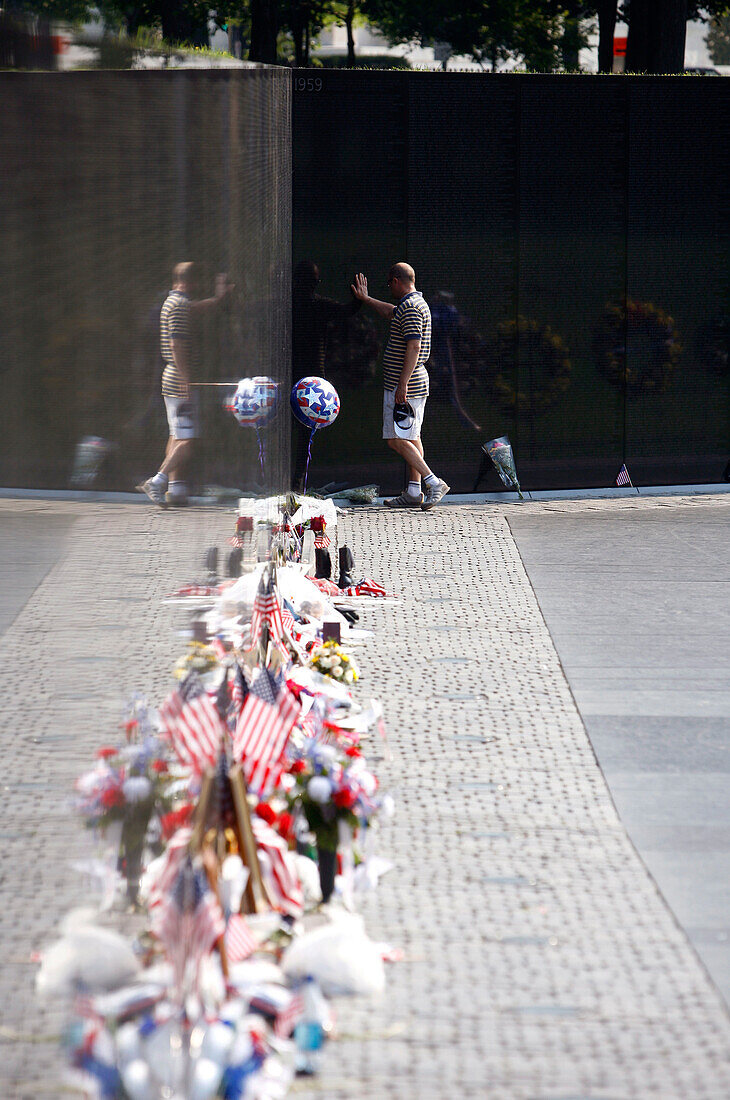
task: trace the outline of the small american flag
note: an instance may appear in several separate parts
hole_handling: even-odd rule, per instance
[[[387,598],[388,594],[385,588],[377,582],[369,578],[363,580],[356,585],[348,587],[341,593],[348,596],[367,596],[383,598]]]
[[[248,693],[248,688],[240,665],[236,661],[231,684],[231,701],[235,711],[236,717],[239,715]]]
[[[239,717],[233,737],[234,759],[241,763],[247,786],[261,797],[272,788],[281,773],[280,763],[292,729],[296,722],[301,709],[300,704],[285,686],[280,689],[274,676],[267,668],[261,668],[254,680]]]
[[[214,701],[205,691],[198,675],[193,671],[186,676],[177,690],[173,692],[164,700],[159,709],[159,714],[163,730],[180,762],[200,774],[216,760],[225,729]]]
[[[270,572],[266,571],[262,574],[261,582],[255,598],[250,626],[251,650],[260,643],[265,625],[268,629],[269,635],[274,644],[283,644],[283,632],[282,611]]]
[[[288,1038],[304,1015],[304,1001],[302,995],[295,990],[288,1004],[277,1013],[274,1023],[274,1033],[277,1038],[282,1039]]]
[[[234,963],[243,961],[247,958],[257,949],[258,945],[245,920],[240,914],[233,913],[229,916],[225,934],[225,945],[228,961]]]
[[[289,854],[286,843],[263,819],[254,816],[251,823],[258,851],[260,866],[266,889],[273,907],[282,912],[293,917],[298,917],[303,909],[303,896],[300,883],[296,873],[289,863]]]
[[[221,591],[219,586],[215,585],[208,585],[191,583],[183,586],[174,592],[169,594],[168,598],[178,598],[196,596],[219,596]]]
[[[225,933],[225,920],[218,900],[210,889],[205,872],[202,868],[196,868],[187,855],[170,890],[159,908],[153,930],[162,943],[172,963],[178,985],[182,984],[188,964],[196,967],[200,960]]]
[[[315,533],[314,542],[314,548],[321,549],[328,548],[331,544],[331,540],[324,530],[318,533]]]
[[[621,468],[616,479],[616,485],[621,486],[628,485],[633,487],[626,464],[622,464]]]

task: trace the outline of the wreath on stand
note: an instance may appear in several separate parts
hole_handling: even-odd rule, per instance
[[[626,304],[609,304],[601,316],[594,332],[593,347],[598,369],[611,384],[625,387],[630,396],[666,392],[670,385],[683,348],[673,318],[652,303],[627,300]],[[630,351],[627,361],[627,342]]]

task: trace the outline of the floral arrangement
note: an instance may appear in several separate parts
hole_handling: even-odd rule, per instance
[[[353,829],[367,823],[377,808],[375,798],[379,782],[368,769],[360,751],[355,745],[343,750],[331,745],[315,744],[305,756],[299,758],[291,765],[289,773],[295,781],[290,785],[287,796],[290,812],[294,815],[299,812],[303,814],[309,829],[315,835],[318,848],[333,851],[337,849],[341,822]]]
[[[219,663],[219,656],[213,647],[197,641],[190,641],[187,646],[187,652],[177,661],[173,671],[174,678],[181,681],[193,670],[201,674],[209,671]]]
[[[165,792],[170,778],[161,743],[156,738],[147,738],[144,742],[120,747],[103,747],[98,750],[96,767],[80,776],[75,785],[77,810],[86,820],[87,827],[104,829],[114,821],[125,821],[133,814],[148,820],[154,809],[168,809],[168,800]]]
[[[312,650],[310,655],[313,668],[323,674],[348,685],[358,681],[359,673],[353,659],[333,640],[329,640]]]

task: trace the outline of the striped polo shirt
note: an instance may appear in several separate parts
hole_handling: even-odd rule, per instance
[[[188,398],[187,385],[180,377],[174,363],[171,346],[171,339],[186,340],[190,345],[190,302],[188,296],[179,290],[171,290],[162,307],[160,315],[160,337],[161,353],[165,364],[162,377],[162,396]]]
[[[384,389],[392,392],[397,388],[405,358],[407,340],[412,339],[421,339],[421,344],[417,363],[407,387],[407,397],[426,397],[429,392],[429,377],[425,365],[430,356],[431,338],[431,315],[429,307],[421,293],[415,290],[404,296],[398,303],[391,318],[390,331],[383,359]]]

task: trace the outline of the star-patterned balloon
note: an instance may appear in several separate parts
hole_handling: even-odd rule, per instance
[[[270,377],[258,377],[240,379],[235,394],[227,406],[241,426],[261,427],[270,422],[276,414],[279,398],[278,385]]]
[[[332,424],[338,415],[340,408],[340,401],[336,390],[327,380],[316,376],[308,376],[299,380],[292,389],[290,401],[294,416],[304,425],[315,430]]]

